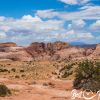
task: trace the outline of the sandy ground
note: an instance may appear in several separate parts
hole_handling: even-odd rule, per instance
[[[72,81],[70,80],[64,81],[66,80],[44,80],[34,81],[18,80],[11,80],[4,78],[0,78],[0,83],[3,83],[7,85],[7,87],[11,89],[12,91],[13,89],[13,92],[11,96],[4,97],[0,97],[0,100],[71,100],[72,83]],[[73,100],[84,100],[86,99],[81,99],[76,98],[76,99]],[[96,99],[90,99],[93,100],[98,100]]]

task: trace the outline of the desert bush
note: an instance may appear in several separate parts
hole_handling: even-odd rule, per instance
[[[48,83],[43,83],[43,86],[48,86]]]
[[[63,75],[62,74],[62,78],[65,78],[69,76],[70,75],[72,75],[73,71],[65,71]]]
[[[24,70],[20,70],[20,72],[24,72]]]
[[[21,77],[25,77],[27,75],[22,74]]]
[[[0,69],[0,72],[7,72],[9,70],[5,69]]]
[[[15,78],[20,78],[20,76],[18,75],[16,75]]]
[[[6,86],[6,85],[1,84],[0,87],[0,96],[2,96],[3,97],[11,94],[11,92]]]
[[[16,69],[14,68],[12,68],[11,71],[16,72]]]
[[[7,72],[10,73],[10,71]]]
[[[87,60],[84,61],[80,63],[79,64],[77,68],[76,67],[76,72],[75,79],[73,83],[73,87],[76,88],[80,89],[81,88],[85,89],[89,89],[93,91],[97,91],[100,90],[100,62],[95,62]]]
[[[54,84],[51,82],[49,82],[48,85],[53,88],[54,88],[55,84]]]
[[[65,65],[62,69],[61,68],[59,72],[61,76],[61,78],[67,78],[68,76],[73,74],[72,67],[73,69],[74,64],[73,63],[71,64]]]

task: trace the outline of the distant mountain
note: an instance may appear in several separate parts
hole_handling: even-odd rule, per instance
[[[87,48],[96,48],[97,44],[87,44],[83,45],[78,45],[78,47]]]
[[[85,43],[81,42],[71,42],[68,44],[71,44],[72,46],[83,45],[87,45]]]
[[[85,48],[95,48],[97,44],[86,44],[82,42],[73,42],[69,43],[73,46],[75,46]]]

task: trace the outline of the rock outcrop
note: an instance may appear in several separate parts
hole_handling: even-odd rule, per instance
[[[31,44],[31,45],[26,48],[26,50],[31,56],[32,54],[32,56],[36,61],[37,59],[39,60],[43,59],[41,60],[47,60],[47,59],[51,60],[52,59],[56,59],[54,60],[58,59],[58,55],[55,54],[56,52],[61,50],[64,49],[68,48],[69,46],[69,44],[63,42],[57,41],[58,42],[50,43],[40,43],[36,42]]]
[[[89,57],[93,59],[100,59],[100,44],[98,44],[91,55]]]
[[[42,43],[35,42],[33,43],[29,46],[25,47],[17,46],[16,43],[1,43],[0,46],[0,59],[8,59],[16,61],[24,61],[41,60],[69,60],[67,61],[72,60],[78,60],[87,58],[92,59],[90,58],[95,59],[100,59],[100,44],[97,45],[96,48],[83,48],[79,47],[71,46],[67,43],[58,41],[59,42],[50,43],[46,43],[40,42]]]
[[[20,61],[31,61],[33,59],[32,56],[28,53],[26,51],[24,47],[17,46],[16,43],[12,43],[11,42],[7,43],[1,43],[0,46],[0,60],[6,59],[7,60]]]
[[[0,43],[0,47],[16,47],[18,45],[16,43],[12,42],[8,42],[6,43]]]

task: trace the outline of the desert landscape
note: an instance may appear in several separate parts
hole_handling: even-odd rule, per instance
[[[0,100],[100,100],[100,0],[0,0]]]
[[[90,60],[94,62],[100,62],[100,44],[96,44],[95,46],[91,47],[87,47],[73,46],[68,43],[58,41],[56,42],[51,43],[35,42],[33,43],[28,46],[19,46],[15,43],[10,42],[4,43],[0,43],[0,84],[3,84],[7,86],[11,91],[11,95],[6,96],[4,97],[0,97],[0,100],[70,100],[72,99],[72,95],[71,93],[74,88],[73,86],[73,82],[75,78],[75,71],[78,66],[78,64],[85,60]],[[78,97],[74,99],[77,100],[86,100],[83,98],[78,98]],[[96,98],[90,99],[93,100],[97,100],[98,96],[94,97]],[[99,80],[100,78],[100,72],[99,74]],[[79,88],[78,91],[82,91]]]

